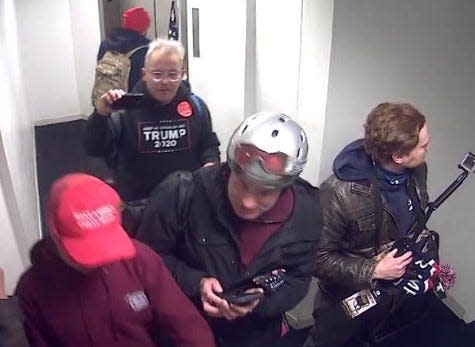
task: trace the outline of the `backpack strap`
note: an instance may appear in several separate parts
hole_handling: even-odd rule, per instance
[[[154,199],[160,199],[159,193],[160,182],[152,192],[148,198],[128,202],[124,204],[121,211],[122,219],[122,224],[127,233],[131,237],[135,237],[141,225],[145,209],[152,203]],[[188,218],[188,212],[193,191],[194,191],[194,183],[192,173],[187,171],[176,171],[168,176],[165,180],[172,180],[176,177],[178,178],[179,182],[177,186],[177,193],[178,197],[177,202],[177,212],[179,227],[182,232],[185,229]]]
[[[196,94],[190,93],[190,100],[195,107],[198,115],[202,114],[204,110],[204,107],[200,98],[195,95]]]
[[[107,154],[104,158],[107,165],[109,169],[113,171],[117,168],[118,152],[118,142],[120,141],[121,133],[121,121],[120,112],[113,112],[110,116],[110,120],[112,124],[112,130],[113,136],[115,140],[114,145],[110,153]]]
[[[178,213],[180,225],[180,229],[184,230],[186,226],[186,222],[188,221],[188,213],[192,194],[194,190],[194,186],[193,177],[192,173],[187,171],[181,171],[177,173],[180,181],[178,192]]]
[[[129,51],[124,55],[126,55],[128,59],[129,58],[138,51],[144,48],[148,48],[148,43],[147,45],[143,45],[135,48],[135,49]]]

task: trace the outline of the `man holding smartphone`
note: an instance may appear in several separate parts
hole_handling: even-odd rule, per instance
[[[173,175],[160,184],[154,193],[146,210],[137,237],[149,245],[159,253],[182,289],[192,300],[208,319],[220,347],[258,347],[275,345],[288,330],[282,315],[297,304],[306,294],[314,268],[315,245],[322,223],[317,189],[298,177],[303,170],[307,159],[307,138],[301,127],[285,114],[260,113],[249,117],[236,129],[229,142],[226,163],[198,170],[191,174],[186,173]]]
[[[88,120],[85,135],[85,144],[88,154],[108,158],[113,171],[116,188],[124,201],[129,201],[147,198],[156,185],[169,174],[177,170],[195,170],[202,166],[219,163],[219,142],[212,128],[210,115],[206,104],[189,90],[188,85],[183,82],[184,71],[183,62],[185,52],[182,44],[176,41],[158,39],[150,43],[146,56],[141,80],[135,86],[132,92],[144,96],[136,95],[133,103],[127,102],[121,106],[127,108],[119,114],[112,114],[114,106],[127,92],[120,90],[109,90],[97,102],[95,111]]]

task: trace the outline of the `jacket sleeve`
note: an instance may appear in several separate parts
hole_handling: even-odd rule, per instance
[[[118,139],[114,131],[111,116],[105,117],[94,112],[88,119],[84,133],[83,140],[86,151],[87,154],[93,156],[100,156],[105,157],[112,153],[118,141]]]
[[[316,244],[322,230],[322,215],[318,193],[316,188],[312,194],[312,201],[308,202],[304,213],[307,224],[296,226],[301,228],[302,235],[298,241],[289,244],[283,247],[282,251],[286,273],[286,282],[283,288],[279,289],[276,293],[263,298],[254,311],[256,315],[263,317],[275,317],[294,307],[304,298],[308,291],[312,276],[315,272],[315,260]],[[291,231],[295,232],[295,229]]]
[[[28,347],[28,342],[25,335],[23,325],[23,315],[19,307],[17,297],[13,297],[9,299],[0,299],[0,346],[5,347]]]
[[[200,157],[200,161],[202,165],[209,162],[218,163],[220,162],[220,154],[219,147],[220,143],[216,134],[213,130],[211,118],[209,110],[206,104],[202,100],[198,98],[201,105],[204,110],[201,116],[202,126],[202,131],[200,141],[200,148],[201,152]]]
[[[350,254],[349,246],[346,240],[349,238],[345,234],[351,231],[348,213],[345,209],[345,205],[335,187],[325,182],[321,187],[320,193],[323,216],[323,228],[321,237],[317,244],[316,261],[316,276],[321,279],[337,285],[352,288],[356,290],[372,287],[372,277],[376,263],[375,259],[370,259],[354,254]]]
[[[164,329],[176,346],[191,347],[211,347],[215,346],[214,338],[209,326],[205,320],[200,314],[196,308],[180,289],[175,281],[168,271],[161,258],[148,247],[138,242],[135,242],[139,264],[142,271],[142,276],[150,304],[160,330]]]
[[[187,208],[179,189],[189,189],[186,185],[193,183],[180,179],[180,173],[176,173],[168,177],[157,187],[153,193],[149,204],[145,210],[143,216],[136,238],[145,243],[160,254],[171,273],[183,291],[190,297],[199,295],[199,281],[208,274],[192,266],[179,257],[180,251],[179,251],[183,230],[183,221],[180,212]]]
[[[275,317],[296,306],[305,296],[308,290],[314,267],[314,260],[313,258],[314,252],[309,250],[309,254],[304,263],[298,266],[290,268],[287,268],[286,281],[285,285],[276,292],[268,296],[264,296],[254,310],[253,313],[260,317],[267,318]],[[315,246],[311,248],[314,250]]]

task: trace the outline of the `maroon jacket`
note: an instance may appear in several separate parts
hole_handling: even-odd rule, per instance
[[[176,284],[158,255],[142,243],[133,241],[138,253],[134,259],[107,265],[86,274],[81,273],[67,265],[59,257],[51,239],[40,241],[34,246],[31,253],[32,267],[21,276],[17,289],[17,294],[26,319],[26,332],[32,346],[112,346],[116,347],[141,346],[159,346],[156,342],[158,334],[166,333],[178,347],[215,347],[214,339],[206,322]]]

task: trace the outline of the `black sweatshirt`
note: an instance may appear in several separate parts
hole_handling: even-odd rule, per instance
[[[180,170],[194,171],[207,162],[219,162],[219,142],[216,135],[213,131],[208,108],[203,101],[191,93],[185,85],[181,85],[174,99],[168,105],[161,105],[149,94],[143,81],[139,81],[133,92],[145,92],[145,101],[140,108],[129,110],[120,115],[120,135],[115,132],[111,117],[104,117],[94,112],[88,120],[85,135],[85,142],[86,150],[90,155],[107,157],[117,148],[117,163],[114,173],[118,191],[124,201],[128,201],[146,198],[158,183],[171,173]],[[191,115],[181,116],[178,111],[184,103],[191,107],[192,111]],[[201,104],[197,108],[196,101]]]

